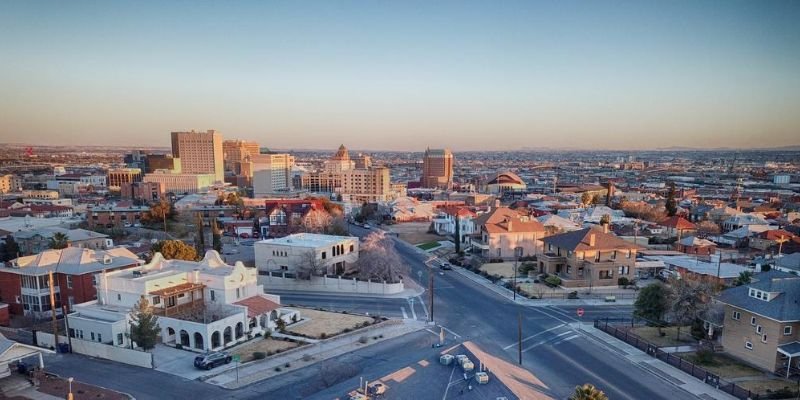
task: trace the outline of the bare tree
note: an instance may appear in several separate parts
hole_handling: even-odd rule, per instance
[[[721,230],[720,229],[719,225],[711,221],[703,221],[697,224],[697,235],[702,238],[710,236],[719,234]]]
[[[408,265],[404,263],[395,248],[394,243],[390,237],[386,236],[384,231],[378,230],[371,233],[365,238],[360,248],[359,259],[355,265],[356,269],[355,273],[360,279],[384,280],[388,282],[398,282],[403,276],[407,276],[410,270]]]
[[[670,313],[672,321],[677,325],[677,339],[680,339],[681,326],[694,323],[694,321],[704,315],[709,306],[709,294],[713,293],[712,286],[705,282],[691,281],[684,279],[673,279],[670,283],[672,289],[670,297]]]
[[[314,250],[308,250],[302,254],[296,268],[297,279],[309,280],[314,276],[318,276],[324,274],[326,269],[321,259],[318,258]]]

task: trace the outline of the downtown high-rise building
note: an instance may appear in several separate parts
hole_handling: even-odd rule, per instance
[[[454,159],[452,152],[448,149],[433,149],[427,148],[423,157],[423,167],[420,182],[421,186],[425,188],[431,188],[448,189],[452,188],[453,181]]]
[[[256,142],[236,139],[234,140],[227,140],[223,141],[223,147],[224,167],[226,171],[230,171],[238,174],[241,163],[250,161],[251,156],[258,155],[260,152],[260,145]]]
[[[271,153],[255,155],[251,157],[252,169],[252,183],[255,197],[263,197],[292,190],[292,169],[295,164],[295,157],[286,153]]]
[[[187,132],[171,132],[173,158],[180,158],[182,174],[206,174],[213,175],[216,181],[220,182],[224,182],[224,169],[222,137],[220,133],[214,130],[209,130],[206,132],[196,132],[194,130]]]

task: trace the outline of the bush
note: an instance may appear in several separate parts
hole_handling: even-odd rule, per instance
[[[183,345],[179,343],[177,344],[176,344],[175,348],[181,350],[179,349],[183,349]]]
[[[281,368],[279,367],[275,367],[274,370],[276,372],[280,372],[281,370]]]
[[[530,271],[535,270],[536,264],[531,262],[523,262],[519,268],[519,274],[525,276],[527,276]]]
[[[259,360],[262,359],[266,358],[267,354],[264,352],[260,352],[253,352],[252,355],[253,359]]]
[[[630,283],[627,277],[621,277],[619,278],[618,279],[618,286],[625,287],[629,285]]]
[[[327,333],[323,332],[321,334],[320,332],[319,338],[322,339],[326,339],[327,337]]]
[[[366,344],[368,341],[368,337],[366,336],[362,336],[359,338],[359,342],[363,344]]]
[[[367,327],[371,324],[370,323],[369,321],[365,321],[360,325],[363,327]]]
[[[345,328],[343,331],[343,333],[348,333],[352,331],[352,329],[350,328]]]
[[[283,366],[288,369],[289,367],[290,369],[291,364],[289,363],[287,363]]]
[[[562,282],[560,278],[554,275],[550,275],[552,276],[548,276],[545,280],[545,282],[548,286],[555,287],[560,286],[561,282]]]

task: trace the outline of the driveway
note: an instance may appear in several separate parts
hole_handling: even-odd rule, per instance
[[[194,367],[193,362],[194,358],[201,353],[192,352],[185,350],[180,350],[173,347],[158,344],[152,351],[154,359],[155,370],[193,380],[204,379],[216,375],[229,369],[235,368],[235,363],[220,366],[207,371],[198,369]]]

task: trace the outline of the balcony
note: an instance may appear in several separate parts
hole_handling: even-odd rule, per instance
[[[556,253],[546,253],[542,254],[538,254],[537,257],[538,260],[541,261],[548,263],[562,263],[562,264],[566,262],[566,257],[557,255]]]

